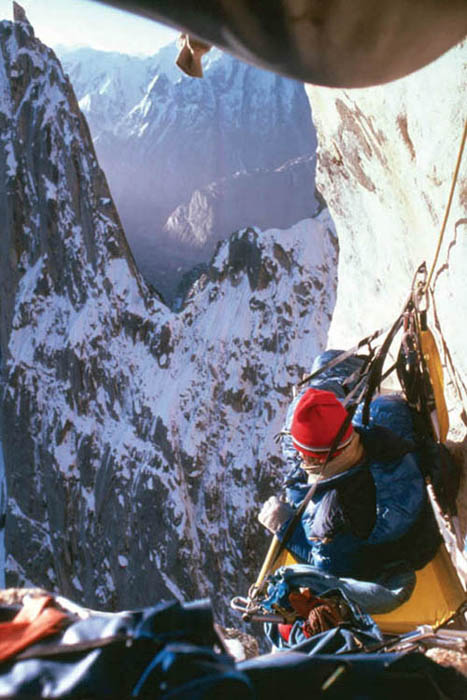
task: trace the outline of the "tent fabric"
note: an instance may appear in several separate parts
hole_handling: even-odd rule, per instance
[[[467,595],[461,584],[445,546],[441,545],[434,559],[420,571],[416,572],[416,582],[414,591],[411,597],[399,607],[387,614],[374,615],[373,618],[383,632],[389,634],[399,634],[411,631],[421,625],[428,625],[437,628],[456,614],[460,608],[467,600]]]
[[[396,697],[422,697],[426,700],[463,698],[466,692],[467,679],[454,669],[441,667],[421,654],[364,654],[322,655],[312,656],[295,650],[267,655],[239,663],[237,668],[245,673],[252,682],[257,697],[278,700],[289,700],[293,697],[328,698],[335,700],[392,700]]]
[[[336,0],[270,0],[266,3],[248,0],[124,0],[101,0],[106,3],[167,24],[226,50],[240,59],[308,83],[338,87],[364,87],[394,80],[422,67],[462,40],[467,32],[467,5],[464,0],[418,0],[412,3],[405,0]]]
[[[82,697],[116,698],[135,697],[163,697],[173,692],[170,697],[195,699],[209,697],[209,693],[218,693],[218,697],[242,699],[252,697],[248,678],[236,670],[233,658],[223,653],[212,653],[218,641],[213,624],[212,610],[207,600],[183,605],[177,602],[162,604],[140,610],[109,614],[94,613],[85,619],[77,619],[70,614],[69,625],[63,633],[39,644],[33,644],[17,658],[11,658],[0,665],[0,697]]]

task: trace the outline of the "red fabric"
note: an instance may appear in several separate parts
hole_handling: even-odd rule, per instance
[[[278,624],[278,629],[281,636],[287,643],[289,640],[290,635],[293,624]]]
[[[339,608],[332,599],[325,599],[314,596],[310,589],[303,589],[300,591],[293,591],[289,594],[288,599],[293,608],[301,618],[305,620],[302,629],[304,636],[308,638],[326,630],[336,627],[344,621],[341,615]]]
[[[313,608],[325,602],[324,600],[313,595],[310,589],[304,589],[301,591],[293,591],[289,594],[288,599],[293,608],[299,616],[306,619]]]
[[[302,396],[297,405],[292,419],[291,432],[294,447],[303,454],[315,457],[325,457],[347,416],[347,411],[332,392],[318,390],[311,388]],[[349,442],[353,432],[352,426],[350,423],[334,454],[345,447]]]
[[[37,598],[27,599],[21,610],[11,622],[0,623],[0,662],[12,657],[30,645],[44,638],[60,631],[64,623],[68,619],[67,615],[52,607],[48,607],[53,600],[52,596],[41,596]]]

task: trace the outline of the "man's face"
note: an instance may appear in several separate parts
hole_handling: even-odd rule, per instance
[[[323,455],[319,457],[303,454],[301,454],[303,465],[311,467],[315,467],[322,466],[326,460],[327,454],[328,453],[324,453]]]

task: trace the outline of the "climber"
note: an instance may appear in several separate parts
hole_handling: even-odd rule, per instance
[[[421,568],[434,557],[440,542],[440,536],[426,494],[423,478],[418,465],[409,406],[399,395],[378,396],[372,403],[370,426],[358,425],[358,413],[343,435],[332,456],[310,502],[287,543],[287,548],[302,562],[312,565],[315,574],[322,574],[327,582],[327,588],[338,587],[342,577],[356,592],[352,597],[367,613],[386,612],[398,606],[410,596],[415,582],[414,570]],[[281,501],[275,495],[265,503],[259,515],[260,522],[281,539],[295,508],[302,500],[313,482],[317,480],[332,443],[347,415],[346,410],[334,393],[322,389],[333,384],[326,380],[319,388],[311,388],[292,402],[286,423],[286,438],[283,443],[283,453],[291,468],[285,479],[286,501]]]

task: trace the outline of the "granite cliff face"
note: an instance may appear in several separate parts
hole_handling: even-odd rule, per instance
[[[338,275],[338,296],[329,338],[329,344],[350,346],[361,337],[391,322],[400,311],[410,289],[415,271],[424,260],[431,267],[447,204],[466,117],[467,81],[467,45],[465,41],[425,68],[401,80],[379,87],[345,91],[307,86],[319,141],[317,185],[327,202],[338,232],[340,251]],[[453,447],[463,455],[465,469],[466,418],[461,415],[466,403],[467,360],[466,355],[467,283],[465,273],[467,262],[467,153],[465,149],[436,270],[432,281],[437,317],[451,355],[457,376],[451,371],[447,357],[443,355]],[[464,537],[467,530],[467,486],[464,478],[459,499]],[[429,309],[430,324],[434,326],[433,305]]]
[[[63,53],[64,65],[78,96],[80,107],[88,120],[100,162],[106,173],[131,246],[140,269],[147,279],[171,302],[180,277],[197,262],[208,262],[217,242],[245,225],[254,225],[264,228],[290,226],[315,214],[317,210],[314,192],[314,153],[316,142],[309,106],[303,85],[245,64],[214,49],[204,58],[204,79],[194,81],[175,67],[176,45],[169,45],[149,59],[85,50]],[[188,230],[203,231],[203,237],[187,235]]]
[[[339,269],[339,292],[331,339],[354,338],[371,327],[394,316],[407,294],[416,268],[424,260],[431,265],[448,198],[466,116],[465,105],[467,86],[467,46],[464,42],[427,67],[401,80],[379,87],[345,91],[307,86],[307,92],[313,106],[319,141],[318,185],[330,208],[338,230],[341,249]],[[451,260],[434,281],[435,292],[448,326],[460,311],[466,312],[466,297],[463,276],[453,277],[453,265],[458,270],[463,255],[462,232],[465,226],[467,157],[464,153],[439,265],[442,269],[449,252]],[[456,352],[464,375],[466,368],[464,354]],[[363,292],[357,299],[353,293],[356,283]],[[456,332],[447,330],[454,343],[459,330],[456,323]],[[456,315],[448,311],[456,306]]]
[[[271,494],[280,478],[281,464],[273,437],[280,428],[291,387],[325,343],[335,298],[337,242],[327,210],[284,231],[245,228],[221,244],[178,315],[170,311],[147,286],[136,269],[103,174],[98,165],[87,126],[70,85],[53,53],[36,40],[28,21],[0,23],[0,165],[1,365],[2,401],[0,413],[8,497],[6,520],[7,585],[40,585],[94,607],[119,609],[176,597],[188,599],[211,596],[219,619],[226,619],[226,602],[232,594],[245,591],[254,576],[268,540],[256,520],[258,504]]]

